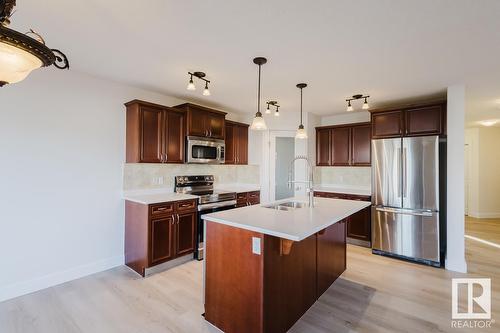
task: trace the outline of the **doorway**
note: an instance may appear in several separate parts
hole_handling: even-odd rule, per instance
[[[290,187],[288,183],[290,171],[293,175],[295,171],[291,166],[291,163],[294,158],[296,153],[295,148],[295,131],[271,131],[270,136],[270,168],[269,172],[270,178],[270,197],[271,201],[293,197],[295,195],[293,186]]]

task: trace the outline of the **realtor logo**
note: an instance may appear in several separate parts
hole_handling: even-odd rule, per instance
[[[491,320],[491,279],[487,278],[454,278],[452,281],[452,319],[482,319]],[[459,309],[459,288],[465,288],[467,304],[466,311],[464,312],[465,309]]]

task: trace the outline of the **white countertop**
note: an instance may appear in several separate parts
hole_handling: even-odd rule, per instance
[[[181,194],[170,192],[163,192],[151,193],[146,192],[142,193],[123,193],[123,199],[134,202],[142,204],[153,204],[165,202],[179,201],[184,200],[194,199],[198,199],[198,196],[186,194]]]
[[[235,192],[238,193],[256,191],[260,191],[260,185],[256,184],[223,184],[219,185],[215,185],[215,189],[219,190]]]
[[[206,220],[248,230],[295,241],[300,241],[329,226],[340,221],[349,216],[372,204],[364,201],[347,200],[323,198],[315,198],[315,208],[304,207],[289,211],[279,211],[274,209],[263,207],[270,204],[249,206],[208,214],[201,216]],[[296,201],[305,202],[303,198],[289,198],[278,202]]]
[[[361,187],[344,186],[328,185],[317,185],[319,186],[314,186],[314,191],[337,193],[347,194],[358,195],[370,196],[372,195],[371,190],[371,188]]]

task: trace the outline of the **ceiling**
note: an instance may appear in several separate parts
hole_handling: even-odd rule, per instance
[[[370,105],[376,107],[426,96],[439,97],[445,95],[446,87],[453,84],[467,84],[468,122],[500,117],[500,0],[471,1],[467,0],[421,0],[417,1],[379,0],[306,1],[288,0],[271,1],[173,0],[126,1],[118,0],[19,0],[12,27],[21,31],[33,28],[44,36],[49,47],[61,49],[69,56],[72,69],[235,112],[256,112],[257,67],[251,60],[256,56],[266,56],[269,62],[263,66],[263,100],[279,100],[283,117],[288,112],[298,112],[300,99],[296,83],[305,82],[310,85],[304,90],[304,110],[320,115],[328,115],[345,112],[345,98],[356,93],[371,94]],[[195,92],[187,91],[188,71],[203,70],[212,81],[210,98],[201,95],[201,82]],[[362,102],[358,100],[354,106],[359,110]]]

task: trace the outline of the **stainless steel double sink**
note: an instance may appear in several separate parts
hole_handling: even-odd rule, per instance
[[[289,211],[294,210],[300,208],[307,207],[307,204],[302,202],[290,201],[291,202],[275,203],[270,205],[266,205],[262,207],[278,210],[285,211]]]

